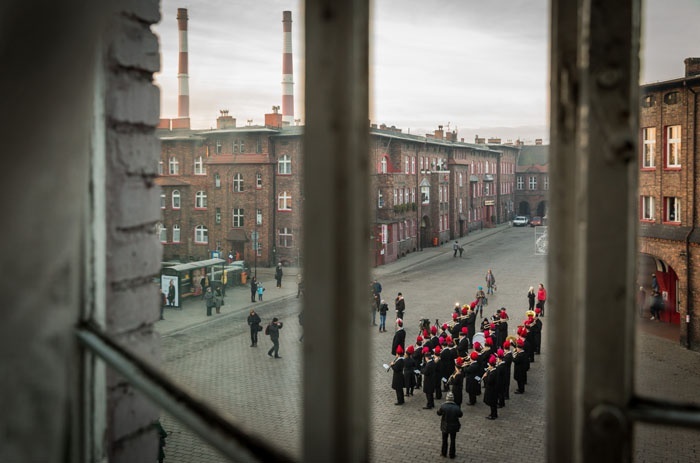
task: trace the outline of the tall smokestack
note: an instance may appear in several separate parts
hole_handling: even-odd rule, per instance
[[[283,11],[283,70],[282,93],[282,121],[284,125],[293,125],[294,121],[294,104],[293,81],[292,42],[292,24],[291,11]]]
[[[179,53],[178,76],[178,118],[184,118],[189,119],[189,111],[188,58],[188,42],[187,33],[188,29],[187,25],[188,19],[187,9],[183,8],[178,8],[177,14],[179,38]],[[187,124],[189,127],[189,120]]]

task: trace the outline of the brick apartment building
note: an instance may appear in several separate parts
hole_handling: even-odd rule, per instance
[[[685,77],[641,86],[639,185],[639,246],[640,250],[638,284],[650,292],[651,274],[656,275],[665,303],[662,320],[679,324],[681,343],[695,349],[700,349],[700,317],[695,309],[700,306],[700,276],[698,259],[700,255],[700,232],[697,228],[698,220],[698,174],[697,165],[700,153],[697,140],[700,129],[697,118],[699,105],[697,95],[700,85],[700,58],[687,58],[685,62]]]
[[[517,161],[515,185],[517,215],[547,217],[547,199],[549,187],[548,159],[549,155],[549,145],[542,145],[542,140],[538,139],[534,145],[522,145]]]

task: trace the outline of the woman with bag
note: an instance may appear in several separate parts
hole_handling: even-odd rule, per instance
[[[260,324],[261,320],[259,316],[255,311],[256,310],[251,309],[247,322],[250,328],[251,343],[251,347],[257,347],[258,337],[258,332],[263,330]]]

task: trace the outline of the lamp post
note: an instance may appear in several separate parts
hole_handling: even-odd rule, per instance
[[[257,188],[255,188],[254,199],[255,208],[254,213],[254,225],[253,240],[254,262],[254,276],[257,280],[257,267],[258,245],[259,241],[258,232],[258,219],[257,196],[258,196],[257,192]],[[257,172],[256,177],[257,179]]]

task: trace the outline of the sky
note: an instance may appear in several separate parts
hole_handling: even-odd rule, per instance
[[[458,131],[458,137],[472,142],[475,135],[530,142],[537,138],[547,139],[549,5],[547,0],[375,0],[372,5],[370,65],[371,98],[369,119],[374,123],[392,125],[417,135],[433,132],[439,125]],[[215,126],[219,110],[227,109],[240,125],[264,123],[264,114],[271,112],[272,105],[281,105],[282,55],[282,10],[292,10],[295,117],[303,122],[304,72],[303,2],[298,0],[162,0],[162,21],[153,28],[161,44],[161,72],[156,75],[156,83],[161,89],[161,118],[177,117],[177,72],[178,40],[176,14],[178,8],[188,8],[190,115],[192,128],[205,129]],[[643,0],[641,84],[683,77],[685,57],[700,57],[700,0]]]

